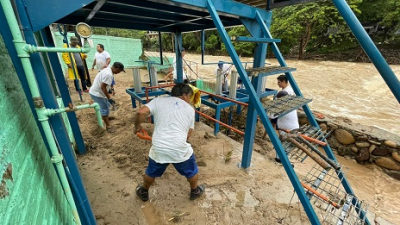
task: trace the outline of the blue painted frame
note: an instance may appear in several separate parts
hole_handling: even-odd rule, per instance
[[[64,17],[88,4],[94,2],[94,0],[80,0],[58,1],[36,0],[25,1],[25,6],[27,18],[30,23],[29,28],[34,32],[38,31],[48,26],[55,21]],[[52,12],[50,13],[43,13],[43,7],[45,6],[47,12]]]
[[[66,84],[63,72],[58,58],[57,53],[47,53],[53,72],[58,88],[60,94],[64,104],[64,106],[68,106],[72,101],[68,88]],[[67,115],[72,129],[79,154],[85,154],[87,153],[83,138],[78,122],[75,112],[68,112]],[[53,40],[51,37],[50,31],[48,28],[40,31],[42,38],[46,46],[51,47],[55,47]]]
[[[175,48],[176,66],[175,66],[177,77],[177,83],[182,83],[183,81],[183,65],[181,53],[182,49],[183,49],[182,44],[182,34],[180,31],[176,31],[175,34]]]
[[[131,97],[132,105],[133,109],[137,107],[136,100],[141,103],[144,104],[148,103],[147,102],[145,91],[145,87],[142,87],[142,92],[140,93],[136,93],[134,88],[128,89],[126,89],[126,93],[130,95]],[[160,88],[156,91],[155,90],[151,91],[151,90],[148,91],[149,101],[153,99],[149,97],[156,97],[164,95],[170,95],[171,92],[167,90]]]
[[[221,110],[235,105],[239,106],[241,106],[236,103],[220,98],[217,96],[216,96],[205,95],[201,96],[201,103],[215,109],[215,119],[219,121],[220,121],[221,115]],[[244,102],[245,103],[249,101],[249,98],[247,94],[242,94],[244,93],[237,92],[236,97],[236,101]],[[214,135],[218,134],[220,130],[220,124],[216,122],[215,121],[214,128]],[[237,114],[241,114],[241,107],[237,107]],[[210,98],[214,100],[217,100],[221,103],[216,103],[207,99],[211,99]],[[232,115],[230,114],[228,125],[231,125],[231,119]],[[227,91],[222,93],[228,96],[229,92]]]
[[[84,212],[78,206],[78,212],[83,224],[96,224],[96,222],[90,203],[88,199],[74,154],[72,147],[71,147],[69,138],[60,113],[49,118],[49,122],[52,128],[62,154],[75,182],[76,186],[85,205],[86,212],[89,217],[90,221],[86,221]],[[43,65],[41,59],[40,54],[36,53],[30,57],[34,73],[38,82],[39,89],[43,99],[44,105],[48,108],[56,109],[59,108],[56,98],[51,90],[52,90],[52,86],[49,80],[49,78]],[[15,0],[18,11],[21,25],[22,25],[25,39],[28,44],[37,45],[30,19],[29,18],[26,9],[25,1],[21,0]],[[74,195],[74,199],[78,197]],[[44,135],[42,139],[45,139]]]

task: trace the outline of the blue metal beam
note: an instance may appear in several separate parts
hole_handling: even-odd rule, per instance
[[[223,16],[228,16],[238,18],[245,18],[254,19],[258,9],[254,7],[248,5],[233,1],[210,0],[213,4],[215,9]],[[203,10],[207,4],[208,0],[171,0],[167,1],[153,0],[149,0],[149,1],[166,3],[173,4],[180,7],[185,8],[205,11],[207,10]],[[263,17],[267,17],[267,12],[265,11],[260,12]]]
[[[69,138],[60,113],[49,118],[49,122],[54,132],[54,135],[61,151],[65,161],[70,170],[81,197],[85,204],[86,211],[91,221],[86,221],[85,218],[84,213],[78,206],[78,212],[83,224],[97,224],[91,207],[86,192],[75,158],[74,151],[71,147]],[[36,77],[39,88],[44,104],[47,108],[51,108],[55,109],[59,108],[57,101],[52,90],[51,84],[44,68],[39,53],[31,54],[31,61],[34,73]],[[25,39],[28,44],[37,45],[31,24],[26,10],[26,6],[24,0],[16,0],[17,7],[21,25],[25,29],[23,30]]]
[[[168,28],[157,28],[160,24],[156,24],[152,26],[148,24],[144,23],[139,23],[133,20],[128,21],[124,20],[112,20],[106,17],[103,18],[95,17],[88,23],[89,25],[97,27],[110,27],[124,29],[133,29],[142,30],[157,31],[168,32],[172,32],[176,31],[172,28],[166,27]],[[67,17],[57,21],[57,23],[68,24],[76,24],[82,21],[81,18],[77,17]]]
[[[64,106],[68,106],[72,102],[67,85],[66,84],[64,75],[58,58],[57,53],[47,53],[57,85],[59,92],[64,104]],[[79,154],[86,154],[86,148],[81,132],[75,112],[67,113],[68,119],[70,123],[72,129]],[[51,47],[55,47],[49,28],[45,30],[41,30],[41,35],[46,46]]]
[[[249,101],[248,113],[247,114],[245,133],[242,158],[241,166],[244,168],[248,168],[251,163],[253,147],[255,136],[255,131],[257,120],[257,113],[255,109],[254,101]],[[253,59],[253,68],[264,67],[265,63],[266,54],[267,48],[267,44],[262,43],[258,43],[256,47]],[[259,27],[254,20],[250,21],[246,20],[244,24],[246,28],[249,32],[254,38],[263,38],[264,36]],[[265,87],[261,87],[262,79],[260,76],[252,77],[252,84],[258,96],[259,96]],[[267,18],[272,17],[270,12]]]
[[[86,17],[85,21],[87,24],[95,15],[101,8],[104,4],[107,1],[105,0],[98,0],[96,4],[92,10],[91,11],[87,18]]]
[[[175,71],[177,75],[177,83],[182,83],[183,81],[183,63],[181,54],[182,46],[182,34],[180,31],[176,31],[178,32],[175,32],[175,50],[176,64],[175,69],[178,71]]]
[[[379,72],[386,83],[400,104],[400,82],[380,52],[359,21],[345,0],[332,0],[332,1],[348,25],[364,50]]]
[[[182,17],[184,21],[185,17],[194,18],[208,16],[208,13],[194,10],[186,9],[179,8],[172,5],[166,4],[162,4],[159,2],[156,3],[147,1],[133,1],[135,2],[130,1],[131,4],[124,3],[118,2],[110,1],[105,4],[108,6],[116,6],[120,8],[123,8],[139,10],[145,12],[146,12],[151,15],[152,14],[160,14],[165,17],[169,17],[174,16]]]
[[[150,25],[151,24],[161,24],[165,23],[166,24],[178,22],[183,22],[180,20],[178,20],[167,17],[161,18],[154,17],[150,14],[149,14],[142,12],[138,12],[132,11],[134,12],[124,9],[119,9],[107,8],[107,10],[103,10],[98,12],[94,18],[100,17],[106,17],[112,19],[118,18],[118,19],[131,21],[130,20],[148,21]],[[92,10],[88,9],[81,9],[81,11],[83,11],[88,12]]]
[[[242,157],[241,166],[241,167],[246,168],[250,167],[252,156],[253,146],[255,138],[256,127],[257,119],[257,111],[255,110],[256,106],[254,101],[249,101],[248,111],[247,114],[245,132]],[[256,91],[257,95],[260,94],[261,90],[261,79],[258,77],[253,77],[252,81],[251,81],[253,86]]]
[[[94,0],[79,0],[59,1],[37,0],[28,0],[24,2],[25,6],[29,19],[30,25],[33,31],[37,31],[66,16],[88,4],[94,2]],[[44,13],[44,8],[45,6],[45,11],[50,13]]]
[[[194,23],[193,22],[201,20],[204,20],[211,17],[208,16],[206,17],[201,17],[188,20],[180,21],[175,21],[175,23],[170,24],[159,27],[162,28],[169,27],[178,25],[179,24],[189,24],[202,25],[204,24]]]
[[[163,21],[169,23],[164,25],[170,25],[170,23],[174,24],[175,23],[186,23],[191,24],[191,20],[192,21],[203,19],[203,16],[196,17],[192,17],[182,16],[174,14],[167,15],[163,14],[159,14],[158,11],[151,13],[145,10],[139,9],[134,7],[134,5],[129,5],[132,7],[119,7],[107,4],[106,5],[103,10],[98,12],[94,18],[95,18],[99,15],[119,15],[125,17],[130,17],[140,19],[147,19],[150,21]],[[83,8],[79,11],[88,12],[92,12],[92,10],[88,8]],[[193,25],[197,23],[192,23]]]

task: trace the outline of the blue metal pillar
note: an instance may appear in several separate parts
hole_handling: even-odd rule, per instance
[[[182,34],[180,31],[176,31],[178,32],[175,32],[175,42],[176,64],[175,69],[178,71],[175,71],[177,75],[177,83],[183,83],[183,62],[181,53],[182,47]]]
[[[221,108],[217,106],[217,108],[215,110],[215,119],[219,121],[220,121],[221,112]],[[214,130],[214,135],[217,135],[220,129],[220,124],[216,122],[215,121]]]
[[[251,85],[246,72],[241,63],[238,55],[235,50],[225,29],[211,0],[207,0],[207,4],[206,6],[221,37],[234,64],[241,78],[249,96],[249,101],[253,102],[255,109],[260,117],[272,142],[276,148],[278,155],[281,159],[284,167],[302,204],[309,219],[312,224],[320,224],[319,220],[308,199],[301,185],[297,176],[292,167],[286,154],[285,153],[280,141],[277,136],[269,120],[253,86]]]
[[[380,52],[359,21],[345,0],[332,0],[332,1],[348,25],[364,50],[379,72],[386,83],[400,104],[400,83],[396,76]]]
[[[242,110],[242,106],[241,105],[237,105],[237,109],[236,114],[239,114],[237,115],[241,114]]]
[[[57,85],[59,92],[64,104],[64,106],[68,106],[72,102],[62,69],[58,58],[57,53],[47,53]],[[72,129],[79,154],[86,154],[86,148],[84,142],[75,112],[68,112],[67,115]],[[49,28],[45,30],[41,30],[40,32],[43,40],[46,46],[51,47],[55,47]]]
[[[249,100],[249,105],[247,115],[245,132],[244,143],[241,166],[244,168],[248,168],[250,166],[253,147],[254,142],[255,138],[255,129],[257,122],[257,113],[253,102]],[[267,48],[267,43],[258,43],[254,53],[253,62],[253,68],[264,67],[265,63]],[[243,23],[252,36],[262,38],[265,37],[256,21],[242,20]],[[257,98],[262,92],[265,87],[261,87],[262,80],[257,77],[253,77],[251,82],[257,94]],[[273,13],[268,13],[270,19],[272,14]]]
[[[195,121],[198,122],[200,121],[200,115],[197,113],[195,113]],[[200,111],[200,108],[196,108],[197,111]]]
[[[97,224],[87,196],[86,192],[73,151],[70,144],[69,138],[60,113],[49,118],[49,122],[53,130],[56,139],[65,161],[69,168],[75,183],[85,205],[86,211],[91,221],[86,221],[83,211],[78,206],[78,212],[83,224]],[[44,68],[39,54],[37,53],[31,55],[31,62],[43,100],[44,104],[47,108],[52,108],[54,109],[59,108],[56,98],[53,93],[51,84]],[[23,29],[25,39],[28,44],[37,45],[31,25],[31,21],[30,21],[26,11],[25,5],[23,0],[16,0],[17,7],[21,25]]]
[[[254,102],[250,101],[249,102],[248,111],[246,121],[245,134],[244,138],[243,151],[242,156],[241,167],[246,168],[250,167],[252,156],[253,146],[255,138],[256,127],[257,119],[257,111],[256,111]],[[257,95],[261,94],[262,89],[261,88],[261,83],[262,83],[258,76],[254,77],[253,77],[251,82],[253,86],[256,91]]]

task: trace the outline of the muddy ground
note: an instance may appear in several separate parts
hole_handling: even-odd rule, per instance
[[[196,123],[194,134],[190,141],[193,147],[199,165],[200,183],[204,183],[208,186],[205,196],[195,201],[189,201],[189,184],[170,166],[164,176],[158,179],[150,191],[150,201],[145,203],[135,197],[134,188],[141,183],[142,175],[147,165],[150,142],[139,139],[132,132],[134,115],[136,110],[132,108],[130,97],[125,93],[125,89],[133,85],[131,69],[125,74],[116,75],[116,94],[114,98],[118,104],[117,110],[110,114],[116,119],[111,121],[116,133],[108,133],[97,126],[94,112],[89,110],[81,111],[77,113],[82,133],[88,148],[88,154],[78,157],[78,162],[87,192],[95,214],[98,224],[275,224],[310,224],[296,196],[293,197],[293,189],[282,166],[274,162],[274,151],[268,147],[256,145],[251,166],[247,171],[237,167],[241,160],[242,144],[220,134],[215,138],[212,134],[212,129],[202,123]],[[348,168],[347,176],[358,197],[369,203],[369,211],[374,211],[368,215],[373,220],[388,220],[395,224],[400,224],[400,218],[397,210],[400,206],[397,200],[400,196],[399,182],[385,175],[378,167],[359,165],[351,160],[339,158],[339,162]],[[315,164],[307,159],[304,164],[293,160],[295,170],[302,179]],[[80,103],[77,93],[71,93],[76,105]],[[151,133],[152,125],[147,123],[143,126]],[[90,97],[85,92],[84,97],[85,103],[90,102]],[[322,218],[325,212],[318,210]]]

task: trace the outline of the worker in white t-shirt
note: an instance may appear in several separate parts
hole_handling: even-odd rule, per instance
[[[98,44],[97,47],[97,52],[95,53],[94,60],[92,67],[92,71],[94,71],[95,64],[99,72],[103,69],[108,67],[110,65],[111,61],[110,54],[106,51],[104,49],[104,45],[102,44]],[[115,81],[114,76],[112,82],[109,92],[109,93],[115,95],[114,87],[115,83]]]
[[[94,60],[92,67],[92,71],[94,71],[95,64],[97,66],[97,70],[100,72],[103,69],[108,67],[111,62],[111,58],[109,53],[108,52],[104,50],[104,45],[102,44],[98,44],[97,47],[97,52],[95,53]]]
[[[222,82],[222,91],[227,91],[228,89],[228,77],[231,73],[231,69],[233,65],[225,64],[221,61],[219,61],[218,64],[218,66],[215,71],[215,75],[218,76],[218,72],[219,68],[221,70]]]
[[[286,76],[287,75],[281,75],[277,77],[277,83],[280,88],[284,91],[285,91],[290,95],[295,95],[295,94],[291,86],[289,85],[288,80]]]
[[[297,110],[294,110],[277,119],[277,123],[276,126],[279,131],[280,135],[284,135],[287,133],[283,131],[280,129],[286,130],[290,130],[288,131],[294,130],[299,128],[298,118],[297,114]],[[289,95],[287,91],[281,90],[283,91],[278,92],[277,97],[278,99],[285,96]]]
[[[289,84],[286,75],[281,75],[277,77],[277,85],[283,90],[281,91],[285,91],[289,94],[287,95],[295,95],[295,94],[292,88]],[[276,126],[277,120],[278,119],[271,119],[271,122],[274,127]],[[266,132],[265,131],[264,137],[266,136]]]
[[[110,104],[115,104],[115,101],[110,97],[109,90],[111,87],[113,79],[113,75],[121,72],[121,71],[125,72],[123,64],[119,62],[115,62],[112,67],[108,67],[102,70],[97,74],[91,87],[89,93],[91,97],[95,102],[99,104],[100,108],[100,111],[102,118],[106,125],[106,130],[111,133],[114,132],[109,122]]]
[[[137,196],[143,201],[149,200],[149,189],[156,177],[161,177],[169,164],[172,164],[179,173],[187,178],[191,188],[190,195],[190,199],[194,200],[203,194],[205,189],[204,185],[197,185],[198,179],[198,169],[191,144],[187,142],[191,135],[194,128],[195,112],[190,102],[193,91],[191,87],[186,84],[180,83],[175,85],[171,91],[171,97],[163,97],[155,98],[147,104],[139,109],[135,117],[135,133],[142,132],[141,124],[150,113],[154,118],[154,132],[152,138],[152,146],[149,153],[149,161],[148,166],[143,177],[143,185],[137,187],[136,192]]]
[[[291,131],[297,129],[299,129],[299,125],[297,112],[295,109],[287,114],[277,119],[276,127],[279,131],[279,134],[281,137],[287,135],[287,133],[281,130],[286,130]],[[278,98],[280,98],[288,95],[288,92],[281,90],[283,91],[278,92],[277,97]],[[276,155],[275,160],[276,162],[281,163],[281,161],[278,155]]]
[[[276,129],[281,131],[279,131],[280,136],[286,135],[286,133],[280,129],[288,130],[291,131],[299,128],[299,124],[298,119],[297,110],[294,110],[289,113],[282,117],[281,117],[276,120]],[[279,75],[277,79],[277,83],[280,88],[282,88],[282,90],[278,93],[276,97],[278,98],[289,95],[295,95],[295,94],[292,88],[289,84],[286,75]],[[282,162],[281,161],[278,156],[276,156],[275,161],[280,162]]]

